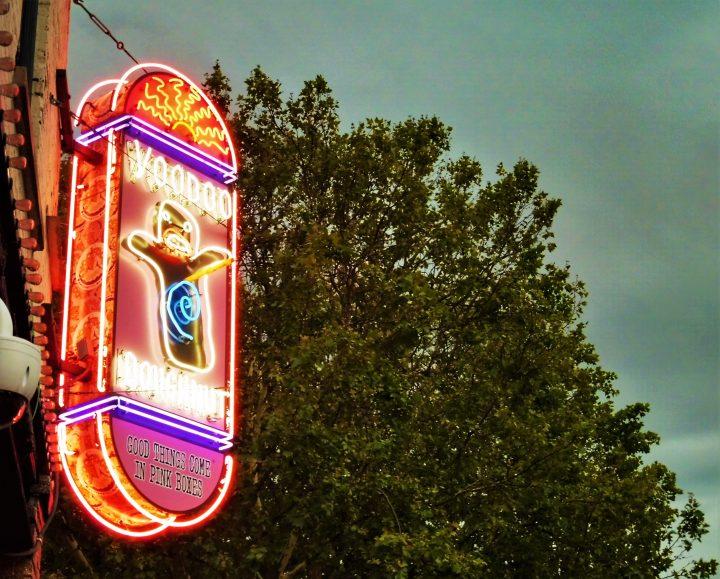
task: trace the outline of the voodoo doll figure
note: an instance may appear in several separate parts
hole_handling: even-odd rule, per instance
[[[213,246],[201,248],[197,222],[184,208],[175,202],[166,200],[157,204],[154,208],[153,223],[156,235],[143,231],[134,231],[123,240],[122,245],[150,267],[154,274],[158,295],[159,330],[163,352],[167,362],[180,369],[201,373],[209,371],[213,365],[214,351],[211,347],[209,355],[205,350],[203,328],[203,303],[207,304],[207,299],[203,300],[198,282],[208,275],[229,265],[232,261],[230,252],[225,248]]]

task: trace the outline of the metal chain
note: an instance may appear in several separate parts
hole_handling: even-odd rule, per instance
[[[137,64],[140,64],[138,60],[126,49],[124,43],[115,37],[109,27],[97,16],[90,11],[85,5],[83,0],[73,0],[73,3],[81,8],[85,11],[92,22],[106,35],[114,41],[117,49],[123,51],[131,60]]]

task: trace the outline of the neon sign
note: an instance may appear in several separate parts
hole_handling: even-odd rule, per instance
[[[73,160],[61,359],[86,362],[90,370],[80,377],[61,375],[58,387],[60,414],[58,444],[69,486],[88,513],[110,531],[132,538],[152,537],[166,531],[198,525],[216,512],[227,494],[235,467],[230,450],[235,429],[238,259],[237,197],[230,185],[237,177],[238,163],[227,127],[208,97],[185,75],[163,64],[144,63],[128,70],[121,78],[98,83],[80,100],[78,141],[102,154],[103,162],[96,166],[77,156]]]

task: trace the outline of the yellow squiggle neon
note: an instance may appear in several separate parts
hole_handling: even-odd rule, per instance
[[[195,142],[217,150],[224,155],[229,155],[229,146],[225,145],[223,131],[218,127],[204,127],[200,125],[203,121],[213,119],[213,115],[210,107],[206,106],[195,108],[202,98],[196,88],[188,85],[180,78],[171,78],[168,83],[157,75],[151,78],[157,83],[154,87],[154,92],[150,92],[150,83],[144,84],[144,99],[139,100],[137,104],[138,110],[144,110],[170,128],[175,129],[180,126],[185,126],[191,133]],[[184,91],[185,86],[188,90]]]

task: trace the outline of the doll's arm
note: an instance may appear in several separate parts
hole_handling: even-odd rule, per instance
[[[192,259],[189,265],[191,272],[186,281],[194,281],[211,273],[219,269],[226,267],[232,263],[231,255],[229,251],[220,247],[212,247],[204,250]]]
[[[123,240],[122,245],[125,247],[140,259],[147,261],[154,261],[151,257],[152,252],[152,248],[154,244],[154,239],[142,232],[134,231]]]

